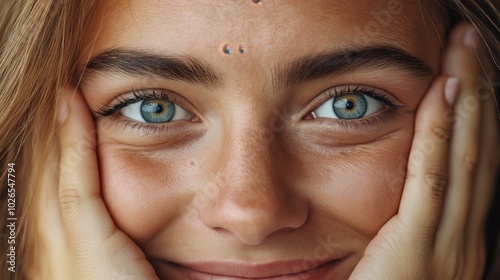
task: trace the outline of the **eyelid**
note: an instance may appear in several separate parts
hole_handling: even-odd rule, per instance
[[[160,99],[169,101],[181,107],[185,110],[191,112],[190,110],[184,109],[184,105],[190,104],[189,102],[175,92],[163,89],[137,89],[125,94],[119,96],[112,101],[108,104],[101,107],[93,113],[97,115],[104,116],[109,116],[113,115],[118,112],[123,108],[134,103],[142,101],[148,99]]]
[[[329,88],[320,93],[317,97],[313,99],[302,120],[313,121],[311,122],[325,129],[333,129],[337,131],[345,132],[356,131],[362,129],[373,129],[380,123],[390,120],[398,116],[400,111],[405,105],[396,97],[387,91],[370,86],[360,85],[337,85]],[[336,119],[326,118],[308,119],[314,111],[327,101],[336,97],[347,94],[364,94],[383,103],[387,107],[378,113],[358,119]]]
[[[331,87],[325,90],[313,100],[311,108],[307,110],[307,114],[309,114],[315,110],[328,100],[336,97],[348,94],[364,94],[383,103],[392,109],[397,109],[403,107],[403,103],[393,95],[383,90],[374,87],[362,85],[341,85],[337,86]]]

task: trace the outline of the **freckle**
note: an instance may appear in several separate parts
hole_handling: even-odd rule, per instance
[[[193,161],[190,162],[191,166],[195,166],[195,162]]]
[[[230,45],[226,44],[224,44],[222,48],[222,51],[226,54],[231,54],[232,52],[232,47]]]
[[[257,4],[261,3],[261,0],[252,0],[253,3]]]

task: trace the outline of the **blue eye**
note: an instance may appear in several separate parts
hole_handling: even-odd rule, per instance
[[[141,101],[133,103],[124,107],[119,112],[124,116],[129,118],[140,122],[155,123],[164,123],[169,122],[174,120],[187,119],[193,118],[191,114],[174,103],[170,101],[161,99],[146,99]]]
[[[351,119],[359,119],[373,114],[385,108],[384,103],[366,95],[354,93],[352,94],[344,94],[330,99],[324,103],[311,113],[317,118]]]
[[[367,103],[366,99],[363,95],[357,94],[350,94],[338,97],[335,97],[333,101],[333,110],[338,117],[342,119],[355,119],[360,118],[364,116],[367,110]]]
[[[159,123],[171,121],[175,113],[175,105],[171,102],[164,100],[142,100],[140,111],[143,118],[146,122],[153,123]]]

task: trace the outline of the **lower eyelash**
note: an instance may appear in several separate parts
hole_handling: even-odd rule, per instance
[[[346,121],[346,120],[337,121],[341,125],[343,129],[356,129],[372,127],[379,125],[387,121],[391,118],[393,118],[399,115],[397,111],[390,108],[382,111],[374,115],[364,118]]]
[[[98,115],[103,116],[116,117],[116,121],[122,122],[123,128],[138,131],[147,135],[164,133],[167,129],[167,125],[144,123],[138,122],[128,119],[124,119],[117,116],[112,116],[117,113],[124,107],[137,102],[148,99],[159,99],[168,100],[176,104],[182,103],[165,90],[132,90],[133,97],[123,97],[121,96],[117,98],[118,104],[112,105],[107,105],[94,112]],[[365,118],[345,120],[341,119],[335,119],[334,122],[344,130],[355,129],[362,127],[372,127],[381,123],[392,117],[392,114],[399,115],[397,109],[401,107],[388,99],[391,99],[390,95],[379,92],[372,88],[368,88],[360,86],[347,86],[340,88],[333,88],[325,92],[327,99],[336,97],[347,94],[363,94],[371,97],[385,104],[387,108],[376,114]],[[332,119],[316,119],[316,121],[327,122],[331,125]]]
[[[386,105],[384,109],[372,115],[371,115],[357,119],[342,119],[320,118],[316,118],[312,119],[320,124],[324,124],[330,126],[338,126],[341,130],[348,131],[356,129],[371,128],[400,114],[398,108],[404,107],[401,105],[396,105],[397,100],[389,94],[370,87],[371,88],[357,85],[355,86],[339,86],[328,89],[324,93],[315,103],[320,103],[320,105],[333,98],[349,94],[359,94],[368,96],[381,102]],[[309,114],[315,113],[313,109]]]
[[[313,120],[320,123],[320,125],[337,126],[340,130],[348,132],[354,130],[373,128],[399,116],[399,112],[390,108],[365,118],[345,120],[343,119],[339,119],[321,118]]]
[[[125,119],[122,122],[124,129],[128,129],[134,131],[140,131],[141,133],[150,134],[157,134],[164,131],[165,130],[165,126],[157,124],[141,123],[136,121]]]

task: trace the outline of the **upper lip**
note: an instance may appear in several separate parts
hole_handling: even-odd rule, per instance
[[[290,275],[302,273],[312,270],[326,264],[346,258],[346,256],[325,260],[305,259],[285,261],[278,261],[269,263],[257,264],[248,264],[224,262],[213,262],[191,263],[177,263],[175,264],[202,273],[229,277],[252,278],[268,278],[286,275]]]

